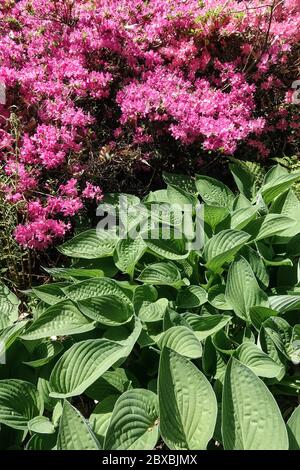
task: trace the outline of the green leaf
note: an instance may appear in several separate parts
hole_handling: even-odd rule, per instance
[[[250,235],[242,231],[238,231],[229,229],[220,232],[210,239],[208,243],[205,246],[204,250],[204,254],[206,261],[206,267],[211,270],[218,272],[225,262],[226,263],[231,262],[236,254],[244,245],[250,238]]]
[[[173,227],[169,226],[165,226],[158,229],[156,234],[152,234],[149,230],[148,234],[142,234],[142,236],[145,236],[145,242],[149,250],[150,250],[157,255],[162,258],[170,260],[179,260],[187,258],[189,254],[187,247],[187,241],[185,238],[183,233],[176,231]],[[150,233],[152,237],[148,236]]]
[[[279,376],[285,371],[284,367],[276,362],[254,344],[250,342],[245,342],[239,346],[235,353],[236,358],[243,364],[250,368],[257,376],[262,377],[271,378]]]
[[[134,381],[134,379],[127,370],[120,368],[115,369],[107,371],[88,388],[85,392],[86,395],[95,400],[102,402],[106,398],[111,395],[115,395],[119,396],[125,391],[131,388],[132,381],[135,386],[139,385]]]
[[[28,423],[28,427],[29,431],[30,431],[41,434],[51,434],[55,432],[54,426],[48,418],[44,416],[37,416],[29,421]]]
[[[226,207],[230,209],[232,208],[235,196],[229,188],[225,185],[219,181],[207,176],[201,175],[196,175],[196,186],[199,193],[202,199],[207,203],[211,205]]]
[[[76,302],[81,301],[87,299],[96,298],[100,297],[104,295],[110,295],[115,296],[121,299],[131,307],[132,304],[124,288],[123,290],[118,283],[112,279],[106,278],[95,278],[76,283],[64,289],[67,297]]]
[[[134,292],[133,299],[133,303],[135,312],[137,315],[144,302],[150,302],[148,303],[154,302],[157,300],[158,294],[156,288],[153,286],[145,284],[137,287],[136,288]]]
[[[95,324],[86,318],[71,301],[65,300],[50,307],[35,320],[21,337],[27,340],[34,340],[54,336],[60,336],[76,334],[86,332],[95,328]]]
[[[250,307],[250,317],[251,321],[255,328],[259,331],[264,321],[268,319],[269,317],[276,316],[277,312],[269,308],[260,306]]]
[[[27,429],[27,424],[31,419],[40,414],[41,409],[41,405],[37,391],[34,385],[25,381],[17,379],[7,379],[5,380],[0,380],[0,422],[9,426],[15,429]]]
[[[202,347],[200,342],[192,330],[184,326],[175,326],[170,328],[166,331],[159,337],[158,344],[161,350],[166,347],[170,349],[175,351],[183,356],[195,359],[202,356]]]
[[[192,285],[180,290],[177,296],[176,303],[178,308],[196,308],[204,304],[207,300],[207,292],[201,287],[196,285]]]
[[[274,236],[283,234],[285,230],[290,228],[296,225],[296,221],[288,217],[277,214],[268,214],[264,216],[250,222],[244,229],[247,232],[252,235],[252,236],[256,241],[266,239]]]
[[[200,372],[194,364],[174,351],[166,348],[162,352],[160,360],[158,386],[160,418],[160,429],[163,440],[171,450],[196,450],[205,449],[213,434],[217,416],[217,402],[212,388],[205,376]]]
[[[20,335],[24,328],[24,326],[29,322],[25,321],[20,321],[8,327],[1,331],[0,336],[0,359],[1,361],[2,357]]]
[[[213,231],[215,231],[218,224],[222,222],[225,218],[229,216],[229,211],[227,208],[219,206],[213,206],[206,204],[204,204],[204,221],[211,227]]]
[[[122,239],[117,243],[115,251],[114,258],[116,265],[121,271],[130,275],[133,275],[135,266],[138,261],[142,256],[146,250],[147,246],[142,238],[131,239],[129,238],[127,239]]]
[[[133,389],[125,392],[119,397],[115,405],[105,439],[104,448],[110,450],[152,450],[155,446],[159,437],[158,403],[156,394],[147,389]]]
[[[288,438],[285,424],[277,404],[273,396],[264,383],[247,367],[233,357],[228,363],[224,382],[222,402],[222,427],[223,445],[226,450],[288,450]]]
[[[1,281],[0,283],[0,331],[5,328],[12,325],[18,318],[18,309],[20,302],[16,295],[11,292]]]
[[[173,186],[178,187],[187,192],[192,194],[196,194],[197,193],[197,189],[196,187],[194,178],[191,177],[186,175],[176,174],[164,172],[162,174],[164,180],[166,184]]]
[[[104,446],[104,441],[105,437],[110,421],[114,407],[116,402],[120,395],[110,395],[105,398],[99,403],[98,403],[93,412],[90,416],[89,420],[92,430],[99,442],[102,447]]]
[[[103,295],[100,297],[95,297],[78,301],[77,304],[81,312],[88,317],[104,325],[111,326],[117,326],[126,323],[131,320],[134,313],[133,306],[126,302],[123,299],[111,294]]]
[[[23,361],[23,363],[29,366],[34,367],[40,367],[48,363],[62,351],[63,347],[61,343],[50,341],[45,342],[40,342],[34,350],[30,361]]]
[[[64,400],[63,410],[60,422],[57,443],[57,450],[100,450],[100,445],[90,427],[89,423],[84,418],[79,411],[66,400]]]
[[[35,295],[44,302],[49,305],[53,305],[65,299],[65,294],[62,290],[62,287],[66,287],[69,283],[53,283],[51,284],[47,284],[40,286],[36,287],[32,289]]]
[[[225,296],[225,285],[217,284],[216,284],[209,289],[208,294],[208,302],[214,307],[219,310],[226,310],[224,311],[232,310],[232,306],[229,303]]]
[[[65,398],[78,395],[82,393],[102,375],[122,358],[126,357],[131,351],[141,331],[141,324],[136,320],[136,325],[132,333],[121,343],[105,339],[89,339],[76,343],[64,353],[56,364],[50,377],[50,386],[52,390],[50,396],[57,398]]]
[[[228,324],[232,317],[227,315],[217,315],[219,314],[211,315],[200,315],[202,316],[192,314],[188,314],[184,316],[184,317],[194,332],[195,336],[201,341],[209,336],[214,334]]]
[[[278,196],[282,193],[288,190],[296,181],[300,179],[300,172],[290,174],[283,174],[274,178],[273,178],[261,187],[260,193],[261,193],[265,201],[267,205],[274,200]]]
[[[270,307],[274,310],[280,314],[282,314],[290,311],[297,310],[300,308],[300,296],[298,295],[277,295],[269,297]]]
[[[179,285],[181,281],[181,277],[180,272],[175,264],[168,262],[162,262],[158,263],[154,263],[148,266],[143,270],[138,278],[138,280],[146,284],[159,285],[166,285],[175,286]]]
[[[287,423],[287,428],[289,439],[290,444],[289,449],[292,450],[300,450],[300,405],[298,405],[298,406],[293,412]]]
[[[227,301],[231,304],[236,315],[248,322],[250,322],[250,308],[256,306],[268,306],[268,299],[265,293],[260,288],[249,263],[242,257],[232,263],[229,270],[227,278],[226,293],[225,293]]]
[[[234,178],[236,184],[239,190],[247,199],[251,200],[255,195],[255,187],[256,175],[247,168],[240,165],[234,164],[230,164],[229,166],[232,174]]]
[[[162,320],[168,307],[168,301],[166,298],[162,298],[154,302],[150,303],[148,302],[144,302],[144,303],[141,307],[139,313],[139,317],[142,321],[147,323],[152,322],[154,322]]]
[[[117,238],[112,231],[101,229],[93,229],[80,233],[57,248],[63,254],[70,257],[88,259],[102,258],[112,256],[117,242]]]

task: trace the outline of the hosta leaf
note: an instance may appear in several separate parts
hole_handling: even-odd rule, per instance
[[[34,385],[28,382],[16,379],[9,379],[5,380],[0,380],[0,422],[9,426],[15,429],[27,429],[27,424],[31,419],[40,414],[41,406],[37,390]]]
[[[210,288],[208,292],[208,302],[214,307],[219,310],[232,310],[232,306],[231,305],[228,301],[225,296],[225,285],[222,285],[218,284],[220,285],[215,285]]]
[[[133,389],[127,391],[119,397],[115,405],[105,439],[104,448],[110,450],[152,450],[156,444],[159,436],[158,423],[158,402],[156,394],[149,390],[141,389]]]
[[[250,317],[251,321],[255,328],[259,331],[264,321],[268,319],[269,317],[276,316],[277,312],[269,308],[260,306],[256,306],[258,307],[251,307],[250,310]]]
[[[183,209],[188,206],[194,206],[197,204],[198,200],[196,196],[196,195],[186,191],[182,188],[174,185],[168,184],[167,189],[167,194],[168,200],[171,204],[175,204]]]
[[[173,450],[185,450],[183,449],[196,450],[205,449],[213,434],[217,416],[217,402],[212,388],[208,381],[196,366],[176,352],[166,348],[162,352],[160,360],[158,385],[160,418],[160,429],[162,437],[169,448]]]
[[[283,234],[285,230],[292,227],[296,225],[296,221],[292,218],[277,214],[268,214],[264,216],[250,222],[244,229],[247,232],[257,241],[269,238],[275,235],[279,235]]]
[[[41,286],[36,287],[32,289],[35,295],[44,302],[49,305],[53,305],[65,299],[65,293],[62,291],[61,287],[65,287],[69,284],[67,283],[54,283],[50,284],[46,284]]]
[[[76,258],[93,259],[111,256],[113,254],[117,240],[112,231],[101,229],[91,229],[77,235],[60,246],[58,248],[60,252],[67,256]]]
[[[63,347],[61,343],[50,341],[45,342],[40,342],[34,350],[30,361],[23,361],[23,363],[29,366],[34,367],[41,367],[49,362],[62,351]]]
[[[41,434],[51,434],[55,432],[54,426],[48,418],[44,416],[37,416],[29,421],[28,424],[28,429],[33,432]]]
[[[186,175],[167,173],[168,172],[163,172],[163,180],[164,180],[166,184],[173,186],[178,187],[189,193],[194,194],[198,193],[197,192],[197,188],[196,187],[194,178],[191,177]]]
[[[133,303],[135,312],[137,315],[144,302],[154,302],[157,300],[158,294],[156,288],[153,286],[145,284],[137,287],[134,292],[133,299]]]
[[[104,295],[112,295],[118,297],[131,306],[131,302],[124,290],[120,287],[118,283],[112,279],[106,278],[95,278],[76,283],[64,289],[67,297],[74,301],[79,301],[96,297],[100,297]]]
[[[146,245],[143,239],[141,238],[132,239],[128,238],[129,239],[122,239],[117,243],[115,251],[114,258],[116,265],[122,272],[132,275],[136,264],[146,250]]]
[[[275,198],[288,189],[293,185],[293,183],[300,179],[300,172],[290,174],[284,174],[272,179],[262,186],[260,192],[262,195],[267,205],[275,199]]]
[[[77,334],[92,330],[95,326],[93,322],[86,318],[71,301],[67,300],[56,304],[50,307],[36,319],[22,336],[23,339],[32,340],[54,336],[59,336]]]
[[[256,175],[247,168],[240,165],[234,164],[230,164],[230,169],[233,176],[236,184],[240,192],[247,198],[251,200],[255,194],[255,185]]]
[[[225,185],[219,181],[207,176],[201,175],[196,175],[196,186],[199,193],[202,199],[207,203],[211,205],[226,207],[231,209],[234,201],[234,195],[230,189]]]
[[[102,402],[106,398],[111,395],[115,395],[119,396],[125,391],[131,388],[131,382],[134,386],[138,385],[134,379],[131,375],[127,370],[120,368],[115,369],[107,371],[85,391],[86,395],[95,400]]]
[[[141,331],[141,324],[136,320],[135,326],[133,331],[127,338],[120,343],[106,339],[89,339],[76,343],[64,353],[56,364],[50,377],[50,386],[52,390],[50,396],[57,398],[64,398],[79,395],[83,392],[120,359],[127,356],[131,351]]]
[[[222,404],[222,426],[223,444],[226,450],[284,450],[288,449],[288,439],[286,427],[277,404],[273,396],[264,383],[247,367],[233,357],[228,363],[224,382]]]
[[[170,260],[179,260],[187,258],[189,254],[187,247],[187,241],[182,233],[177,233],[173,227],[169,226],[165,226],[159,229],[157,234],[152,235],[152,239],[150,236],[144,240],[149,250],[150,250],[154,253],[160,257]]]
[[[189,314],[184,317],[190,326],[193,330],[196,336],[200,341],[212,335],[223,328],[230,321],[232,317],[227,315],[217,315],[219,314],[211,315],[202,315],[200,316],[198,315]]]
[[[284,372],[284,367],[276,362],[253,343],[249,342],[245,342],[238,348],[234,354],[241,363],[249,367],[257,376],[271,378],[279,376]]]
[[[255,218],[257,210],[255,206],[250,206],[250,207],[238,209],[231,214],[231,228],[234,229],[243,229],[249,222]]]
[[[20,321],[8,327],[1,331],[0,336],[0,365],[2,357],[14,342],[20,335],[24,328],[24,327],[27,323],[27,321]]]
[[[229,229],[220,232],[213,237],[209,241],[205,246],[204,250],[204,254],[206,261],[206,267],[213,271],[219,271],[223,264],[232,261],[235,255],[250,238],[250,235],[242,231],[238,231]]]
[[[298,405],[298,406],[293,412],[287,423],[287,427],[290,445],[289,448],[291,450],[300,450],[300,405]]]
[[[250,247],[246,247],[246,249],[243,249],[241,253],[243,257],[247,260],[251,267],[253,272],[257,278],[260,283],[261,287],[267,288],[269,284],[269,274],[265,264],[264,260],[260,254],[256,251]]]
[[[291,311],[300,309],[300,296],[298,295],[275,295],[277,296],[273,296],[269,297],[270,307],[274,310],[281,314],[284,313]]]
[[[56,444],[57,438],[56,434],[34,434],[30,439],[27,444],[26,446],[26,450],[36,450],[40,451],[45,450],[52,450],[56,449]]]
[[[219,223],[226,218],[229,214],[229,210],[224,207],[218,206],[213,206],[206,204],[204,204],[204,220],[212,229],[214,231]]]
[[[18,309],[20,302],[16,295],[11,292],[1,281],[0,283],[0,331],[5,328],[12,325],[18,318]]]
[[[107,431],[114,407],[116,402],[120,395],[109,395],[100,402],[95,408],[90,416],[89,421],[92,429],[101,446],[103,447],[104,443],[105,436]]]
[[[164,298],[162,298],[154,302],[150,303],[148,302],[144,302],[144,303],[140,309],[139,314],[139,318],[146,323],[159,321],[163,319],[165,313],[168,307],[168,300]]]
[[[100,450],[100,445],[90,427],[89,423],[84,418],[79,411],[66,400],[64,400],[63,410],[60,422],[57,443],[57,450]]]
[[[241,257],[232,263],[228,273],[226,289],[226,298],[232,306],[235,313],[241,318],[246,321],[250,322],[250,308],[254,306],[268,306],[268,299],[265,293],[260,288],[249,264],[243,257]]]
[[[146,284],[159,285],[165,285],[176,286],[180,283],[181,279],[181,275],[176,265],[170,262],[162,262],[160,263],[155,263],[148,266],[143,270],[138,278],[138,280]]]
[[[207,300],[207,292],[201,287],[196,285],[192,285],[180,290],[177,296],[176,303],[179,308],[195,308],[200,306],[204,304]]]
[[[103,295],[100,297],[95,297],[78,301],[77,304],[81,312],[88,317],[104,325],[111,326],[116,326],[128,322],[132,317],[134,313],[133,306],[123,300],[123,299],[111,294]]]
[[[198,358],[202,356],[202,347],[200,342],[192,330],[184,326],[175,326],[170,328],[161,335],[158,341],[158,345],[162,351],[164,347],[171,349],[184,356],[191,358]]]

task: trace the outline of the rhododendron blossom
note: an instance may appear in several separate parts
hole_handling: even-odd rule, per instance
[[[149,161],[156,145],[164,145],[164,139],[184,148],[194,149],[196,163],[212,154],[241,156],[244,151],[253,153],[254,157],[263,158],[277,153],[287,142],[291,152],[296,152],[299,144],[299,108],[291,100],[291,83],[299,78],[295,58],[299,50],[300,30],[300,0],[266,2],[262,0],[239,1],[235,0],[100,0],[5,0],[0,5],[0,82],[5,88],[6,104],[0,104],[0,162],[5,181],[0,187],[11,204],[17,203],[22,222],[15,230],[16,240],[23,246],[35,249],[46,249],[57,237],[62,238],[71,227],[74,216],[86,206],[88,200],[100,201],[103,193],[97,183],[98,175],[87,171],[91,159],[106,145],[118,147],[124,141],[140,149],[141,161]]]

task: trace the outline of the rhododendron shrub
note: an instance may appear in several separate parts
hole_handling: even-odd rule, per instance
[[[40,249],[48,247],[56,237],[62,238],[70,228],[75,214],[84,209],[86,200],[101,200],[100,175],[91,175],[88,164],[105,144],[117,149],[125,143],[140,149],[140,154],[147,159],[161,146],[170,142],[200,159],[210,155],[264,157],[277,156],[284,151],[294,155],[299,149],[299,106],[293,100],[293,82],[299,78],[298,62],[300,31],[300,0],[279,1],[163,0],[23,0],[16,2],[9,0],[0,2],[0,81],[6,90],[6,105],[0,105],[0,146],[2,190],[12,204],[19,203],[20,223],[15,232],[16,240],[25,247]]]

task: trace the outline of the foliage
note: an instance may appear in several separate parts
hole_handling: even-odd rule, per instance
[[[161,227],[176,228],[185,205],[193,209],[189,230],[181,231],[181,238],[176,235],[147,238],[144,231],[135,238],[121,239],[118,230],[109,233],[100,228],[83,232],[61,246],[59,250],[70,258],[70,264],[47,270],[56,281],[36,287],[30,292],[31,312],[16,321],[17,299],[7,290],[1,290],[1,340],[6,350],[6,363],[0,366],[0,441],[3,448],[50,449],[153,449],[161,439],[169,449],[210,449],[218,446],[227,449],[299,449],[299,399],[300,327],[299,263],[300,203],[291,188],[300,173],[290,174],[280,166],[272,167],[259,187],[232,163],[232,169],[240,192],[234,193],[220,181],[199,174],[194,178],[165,174],[167,189],[150,193],[140,206],[138,197],[130,197],[130,227],[135,229],[156,205],[162,209],[157,216]],[[198,211],[200,200],[204,205],[203,247],[193,244],[192,229],[199,225]],[[113,204],[120,217],[117,195],[110,194],[103,202]],[[166,209],[176,203],[177,210],[167,224]]]
[[[228,156],[258,158],[282,155],[284,150],[290,155],[299,153],[299,106],[293,102],[293,82],[298,79],[299,29],[299,0],[262,2],[258,0],[244,1],[200,0],[103,0],[3,0],[0,7],[0,87],[6,86],[6,105],[0,104],[0,120],[1,192],[11,204],[19,203],[16,210],[19,221],[14,234],[19,244],[29,249],[45,249],[69,231],[76,215],[88,206],[91,199],[101,200],[100,182],[106,182],[102,163],[108,162],[110,179],[122,161],[124,169],[133,168],[133,162],[147,170],[157,156],[162,166],[170,158],[172,168],[185,160],[200,163],[209,156]]]

